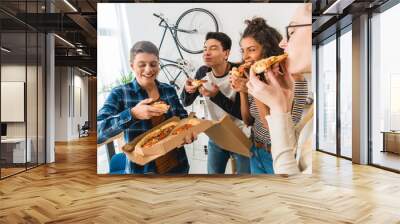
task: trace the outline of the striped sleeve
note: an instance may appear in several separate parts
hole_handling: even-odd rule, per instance
[[[305,80],[303,81],[295,81],[294,85],[294,97],[292,109],[292,120],[294,124],[296,124],[301,120],[304,109],[304,108],[308,94],[308,88],[307,81]]]

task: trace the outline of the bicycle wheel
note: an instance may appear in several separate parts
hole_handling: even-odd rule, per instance
[[[179,94],[184,87],[186,81],[189,77],[189,75],[177,65],[175,64],[165,64],[161,66],[161,71],[160,71],[163,76],[159,77],[159,81],[166,82],[170,84],[176,88]]]
[[[205,37],[208,32],[218,32],[218,24],[216,19],[214,15],[209,11],[205,9],[199,8],[194,8],[186,11],[179,17],[176,23],[175,35],[178,45],[185,51],[192,54],[198,54],[203,52],[203,45]],[[187,32],[184,31],[192,31],[195,30],[197,31],[193,33]]]

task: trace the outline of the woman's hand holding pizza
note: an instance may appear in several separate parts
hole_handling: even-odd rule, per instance
[[[265,83],[258,78],[253,70],[250,71],[250,78],[247,84],[248,89],[249,93],[269,107],[272,113],[286,113],[290,111],[293,100],[294,90],[294,81],[292,76],[287,72],[283,63],[282,62],[281,69],[283,70],[283,74],[279,70],[279,64],[277,63],[270,68],[266,70],[264,74],[267,81],[269,82]]]
[[[242,92],[247,93],[248,90],[246,85],[248,81],[248,78],[246,76],[240,77],[235,76],[237,75],[232,75],[231,74],[230,79],[231,88],[237,92]]]

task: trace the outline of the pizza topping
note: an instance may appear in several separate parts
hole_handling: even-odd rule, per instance
[[[238,77],[242,77],[242,75],[239,71],[237,67],[233,67],[230,73],[232,74],[230,75],[234,75]]]
[[[176,124],[173,124],[166,127],[167,128],[162,128],[155,131],[154,136],[150,137],[152,138],[147,139],[142,146],[143,148],[148,147],[150,147],[158,143],[159,142],[163,139],[167,137],[176,126]]]
[[[231,74],[236,76],[239,77],[244,77],[245,73],[245,70],[251,67],[252,63],[252,62],[248,61],[250,62],[246,62],[242,64],[237,68],[238,67],[233,67],[231,71]]]
[[[186,124],[185,124],[179,127],[172,132],[172,135],[176,135],[184,131],[189,129],[189,128],[193,127],[193,125],[188,123]]]
[[[274,64],[277,63],[278,63],[286,59],[288,55],[286,54],[288,53],[284,53],[284,54],[276,56],[272,56],[258,61],[254,63],[251,67],[255,73],[262,73]]]
[[[161,100],[157,100],[159,101],[156,101],[150,104],[151,106],[156,107],[165,111],[163,112],[165,113],[169,110],[170,106],[168,104]]]
[[[177,135],[182,132],[191,128],[200,123],[201,122],[197,119],[189,118],[190,119],[185,119],[184,123],[181,123],[176,121],[172,121],[165,124],[158,128],[153,130],[147,134],[137,143],[135,147],[139,147],[144,149],[149,148],[159,143],[163,140],[167,138],[168,136]]]
[[[192,86],[197,87],[199,87],[208,81],[206,80],[192,80],[191,82]]]

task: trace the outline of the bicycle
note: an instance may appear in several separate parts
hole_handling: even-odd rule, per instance
[[[172,34],[172,36],[180,57],[176,61],[160,57],[160,67],[162,72],[170,84],[174,86],[178,91],[183,87],[187,78],[190,78],[189,74],[193,73],[195,70],[194,66],[187,60],[183,56],[181,50],[191,54],[198,54],[203,52],[203,41],[207,32],[213,31],[218,32],[219,29],[217,21],[214,15],[208,10],[200,8],[194,8],[186,11],[177,19],[176,24],[168,24],[167,19],[161,13],[159,14],[153,13],[154,16],[160,19],[158,26],[163,27],[164,29],[158,49],[160,52],[167,30]],[[202,46],[192,49],[183,42],[183,37],[188,42],[187,40],[192,39],[197,35],[201,36],[202,40],[198,38],[191,42]],[[207,23],[211,23],[212,28],[206,31],[201,27],[208,25]]]

